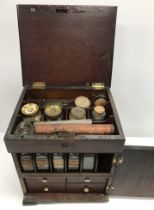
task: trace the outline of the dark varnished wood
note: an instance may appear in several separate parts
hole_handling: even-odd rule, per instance
[[[99,153],[103,152],[107,153],[122,152],[124,143],[124,137],[122,129],[117,111],[110,90],[107,88],[102,91],[107,96],[108,100],[111,105],[111,114],[113,114],[115,125],[116,130],[116,134],[110,135],[76,135],[73,141],[70,141],[64,138],[60,139],[53,137],[55,136],[39,135],[35,135],[23,138],[17,137],[12,133],[13,128],[17,125],[16,120],[17,117],[20,113],[20,109],[25,99],[29,93],[29,87],[25,87],[22,93],[12,118],[4,139],[5,139],[6,146],[9,152],[53,152],[55,151],[60,152],[83,152],[86,150],[83,148],[87,148],[87,152],[94,152],[94,151]],[[60,96],[58,93],[58,89],[56,89],[57,95],[62,97],[61,90],[64,98],[66,94],[67,95],[73,96],[73,90],[76,97],[77,92],[80,96],[82,94],[89,95],[101,93],[100,91],[96,91],[88,89],[81,89],[76,90],[71,89],[69,94],[69,90],[59,88]],[[54,96],[54,88],[47,89],[49,100],[52,92]],[[33,99],[33,94],[31,97],[31,102]],[[38,93],[41,91],[37,89]],[[38,96],[40,95],[34,93]],[[46,90],[43,91],[46,92]],[[31,91],[30,94],[31,96]]]
[[[82,193],[45,193],[30,193],[26,195],[25,194],[23,201],[23,205],[29,205],[41,203],[77,203],[77,202],[84,203],[102,202],[106,202],[108,201],[108,197],[103,194],[99,193],[92,193],[88,194]]]
[[[114,39],[116,15],[117,8],[106,6],[102,7],[90,6],[72,6],[22,5],[18,5],[18,17],[20,40],[22,66],[23,84],[25,85],[37,81],[44,81],[49,85],[79,85],[89,82],[103,82],[109,87],[111,83],[112,67],[113,55]]]
[[[65,185],[66,183],[64,178],[56,178],[58,179],[51,177],[53,178],[48,178],[48,182],[44,184],[41,179],[42,178],[38,179],[35,177],[30,177],[32,178],[28,178],[24,179],[25,184],[27,188],[27,191],[30,193],[45,193],[43,192],[47,193],[44,190],[47,186],[48,189],[48,192],[54,193],[58,192],[58,193],[62,192],[66,192]]]
[[[68,183],[66,187],[66,192],[69,193],[84,193],[84,189],[87,188],[89,189],[89,194],[92,193],[100,193],[104,194],[105,192],[106,187],[107,183],[108,182],[105,182],[103,183],[96,184],[92,183],[87,184],[77,183]]]
[[[125,148],[123,154],[124,161],[122,165],[117,168],[115,177],[113,183],[114,188],[116,189],[112,191],[112,195],[119,196],[143,197],[154,197],[154,147],[125,146]]]
[[[12,153],[12,156],[14,163],[18,176],[18,177],[20,181],[21,187],[24,195],[27,194],[27,189],[25,185],[24,179],[22,177],[22,172],[21,171],[19,162],[16,154],[14,153]]]
[[[124,140],[120,139],[114,140],[116,139],[111,140],[107,138],[103,140],[98,140],[96,139],[90,140],[90,138],[86,140],[77,140],[74,142],[69,142],[69,140],[47,140],[39,139],[41,140],[31,139],[24,140],[18,139],[18,140],[14,138],[15,139],[9,139],[5,141],[8,152],[17,152],[15,153],[24,152],[31,152],[29,153],[35,152],[33,153],[42,152],[62,152],[66,153],[73,152],[85,152],[85,147],[86,149],[87,147],[86,152],[109,153],[118,152],[122,152],[123,148]]]
[[[21,56],[23,82],[24,88],[15,110],[4,138],[7,149],[12,154],[15,165],[24,194],[23,205],[50,202],[103,202],[107,201],[106,190],[112,183],[112,178],[115,172],[116,166],[112,163],[113,157],[117,157],[123,150],[125,140],[118,114],[109,88],[111,84],[112,69],[116,13],[117,7],[75,6],[24,5],[18,5],[18,16]],[[113,123],[115,127],[115,131],[114,135],[77,135],[70,141],[66,138],[56,138],[52,135],[35,135],[24,138],[18,137],[14,135],[14,131],[17,125],[22,119],[20,111],[22,105],[29,102],[37,102],[42,112],[43,108],[42,104],[43,100],[56,99],[69,99],[73,100],[80,95],[84,95],[91,99],[93,95],[100,94],[105,94],[107,101],[106,112],[109,113],[109,123]],[[32,160],[34,167],[33,173],[25,173],[20,166],[20,153],[37,153],[41,153],[48,152],[48,153],[57,152],[68,153],[72,152],[83,153],[87,152],[96,153],[110,153],[105,172],[102,166],[96,171],[96,166],[93,172],[82,173],[82,171],[76,173],[72,173],[65,171],[65,173],[54,173],[51,169],[46,173],[41,173],[36,170],[35,159],[34,154]],[[44,90],[36,90],[32,89],[32,83],[38,81],[45,81],[47,85]],[[88,85],[92,82],[101,82],[105,83],[105,90],[94,90]],[[83,193],[85,187],[89,187],[90,193]],[[87,177],[91,179],[90,184],[84,181]],[[45,187],[48,187],[48,192],[43,191]],[[47,183],[41,180],[48,179]]]

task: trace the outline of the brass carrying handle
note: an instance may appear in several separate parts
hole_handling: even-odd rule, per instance
[[[64,130],[60,131],[58,131],[60,130],[56,131],[52,134],[56,137],[54,138],[61,138],[65,140],[74,141],[75,141],[75,136],[76,134],[72,132],[69,132]]]

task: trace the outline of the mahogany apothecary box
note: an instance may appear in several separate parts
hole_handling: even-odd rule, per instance
[[[114,40],[117,7],[101,6],[70,6],[36,5],[18,5],[17,8],[21,54],[23,89],[4,139],[8,151],[12,155],[22,188],[24,195],[23,204],[34,204],[42,202],[100,202],[107,201],[109,195],[127,195],[127,187],[123,188],[125,175],[133,172],[129,170],[130,163],[123,166],[119,166],[123,161],[123,152],[125,139],[110,89],[112,72]],[[74,104],[75,97],[82,96],[86,97],[90,100],[91,104],[86,110],[86,118],[90,120],[92,119],[93,99],[100,95],[105,97],[106,102],[105,106],[106,114],[104,120],[98,122],[94,120],[92,120],[92,125],[104,126],[106,124],[114,126],[114,132],[105,134],[85,133],[81,133],[57,132],[49,134],[34,134],[18,136],[15,132],[18,125],[25,119],[21,112],[21,108],[24,104],[31,103],[36,103],[39,107],[42,114],[42,121],[45,121],[44,110],[45,103],[51,100],[70,101],[72,103],[66,103],[62,108],[63,120],[69,120],[69,114]],[[124,155],[130,152],[130,148],[126,148]],[[126,160],[132,163],[131,155]],[[131,176],[127,176],[128,180]],[[119,182],[122,178],[123,182]]]

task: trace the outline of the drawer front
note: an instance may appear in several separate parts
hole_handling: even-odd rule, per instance
[[[70,193],[104,193],[105,191],[106,186],[106,182],[98,184],[88,184],[72,183],[67,183],[66,191]]]
[[[37,177],[35,178],[27,178],[26,177],[25,182],[27,189],[27,190],[30,194],[30,192],[35,193],[52,192],[65,192],[65,179],[63,178],[49,178],[41,177]]]
[[[67,179],[67,183],[103,183],[107,181],[107,177],[103,177],[102,175],[102,177],[98,176],[90,176],[86,175],[88,176],[82,176],[84,177],[79,176],[75,177],[68,177]]]
[[[47,176],[41,177],[36,176],[34,177],[28,177],[25,179],[29,182],[45,183],[61,183],[65,182],[65,177],[45,177]]]

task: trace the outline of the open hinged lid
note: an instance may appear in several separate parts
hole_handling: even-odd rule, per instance
[[[82,85],[93,82],[103,82],[107,87],[111,85],[113,54],[115,29],[116,15],[117,7],[103,6],[95,7],[97,6],[66,6],[32,5],[18,5],[18,17],[20,40],[22,65],[23,85],[30,85],[36,82],[42,81],[49,85]]]

